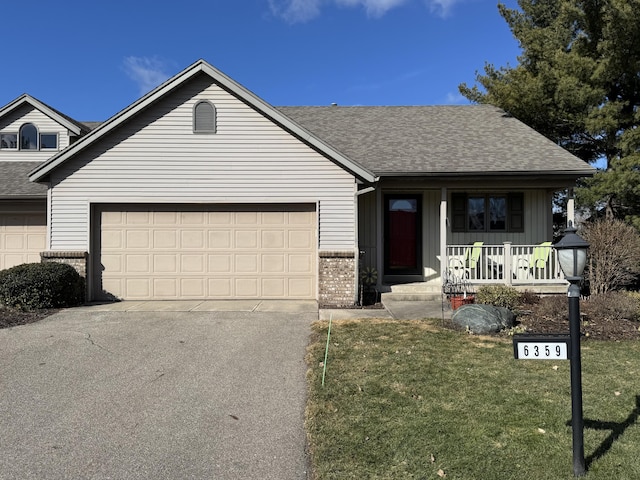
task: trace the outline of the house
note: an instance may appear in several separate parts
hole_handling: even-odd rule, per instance
[[[199,60],[92,130],[26,95],[0,109],[0,134],[8,143],[0,149],[0,253],[3,269],[18,261],[33,261],[35,253],[22,259],[10,256],[13,222],[25,231],[22,245],[29,243],[29,222],[38,224],[32,245],[43,261],[68,261],[87,277],[89,299],[188,299],[283,298],[316,299],[323,304],[350,305],[357,300],[360,268],[377,268],[379,287],[412,282],[437,289],[451,272],[473,281],[520,284],[563,283],[552,252],[533,261],[534,249],[552,237],[552,193],[572,187],[578,178],[594,173],[592,168],[497,108],[487,106],[399,107],[273,107],[204,61]],[[21,139],[34,133],[24,125],[34,125],[40,148],[22,148]],[[478,255],[469,246],[476,242]]]

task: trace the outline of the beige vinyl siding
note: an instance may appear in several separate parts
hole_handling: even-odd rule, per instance
[[[58,148],[39,151],[35,151],[27,150],[23,151],[10,149],[0,149],[0,161],[36,161],[43,162],[59,151],[65,148],[69,145],[69,131],[57,122],[35,108],[28,105],[24,105],[4,117],[0,119],[0,132],[5,133],[14,133],[19,135],[20,127],[26,123],[33,123],[37,128],[39,133],[58,134]]]
[[[211,82],[209,77],[203,75],[195,78],[124,126],[113,131],[109,136],[54,172],[52,177],[51,250],[88,250],[88,214],[90,204],[118,202],[143,203],[313,203],[318,204],[319,244],[320,250],[351,250],[355,249],[354,218],[354,203],[355,181],[351,175],[245,104]],[[194,103],[207,99],[215,106],[217,114],[216,134],[193,134],[192,116]]]

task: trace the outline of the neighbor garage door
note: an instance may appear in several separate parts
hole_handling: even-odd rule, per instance
[[[314,205],[285,205],[257,206],[238,205],[220,207],[208,206],[140,207],[102,206],[93,217],[99,219],[98,262],[94,269],[98,276],[96,298],[115,297],[125,299],[187,299],[284,298],[311,299],[316,298],[316,217]]]
[[[24,263],[40,263],[40,253],[45,249],[46,237],[46,216],[44,212],[36,213],[0,212],[0,270]]]

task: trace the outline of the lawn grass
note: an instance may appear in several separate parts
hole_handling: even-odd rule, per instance
[[[569,361],[515,360],[510,339],[472,336],[439,327],[437,321],[404,322],[380,320],[333,322],[324,388],[321,382],[328,322],[316,322],[307,358],[309,391],[306,423],[316,479],[476,479],[480,480],[573,479]],[[582,350],[583,389],[585,427],[584,438],[589,479],[640,479],[640,430],[636,422],[640,409],[640,343],[585,341]]]

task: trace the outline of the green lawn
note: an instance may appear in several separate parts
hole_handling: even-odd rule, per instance
[[[409,322],[363,320],[356,322],[333,322],[324,388],[321,383],[328,322],[314,324],[314,337],[307,356],[309,392],[307,424],[316,479],[476,479],[480,480],[573,479],[569,361],[514,360],[511,339],[479,337],[440,328],[437,321]],[[640,343],[585,341],[582,348],[585,453],[588,470],[587,479],[640,479],[640,430],[636,421],[640,411]]]

